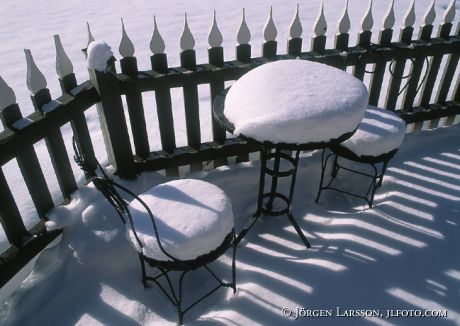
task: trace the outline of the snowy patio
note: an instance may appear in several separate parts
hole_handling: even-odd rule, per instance
[[[331,317],[299,317],[295,322],[316,325],[346,324],[353,325],[460,325],[460,239],[459,235],[460,187],[460,145],[456,142],[460,129],[459,125],[408,135],[389,168],[382,187],[377,193],[374,208],[365,210],[363,201],[331,191],[325,191],[319,205],[313,203],[319,181],[320,151],[301,157],[293,210],[294,215],[314,247],[307,251],[286,218],[262,218],[239,246],[237,254],[237,293],[234,297],[231,290],[220,291],[197,306],[186,315],[185,323],[192,325],[276,325],[291,324],[300,309],[330,311]],[[64,231],[60,242],[43,253],[38,259],[33,273],[1,309],[2,325],[56,324],[63,325],[163,325],[176,323],[175,311],[156,287],[143,288],[136,253],[125,237],[122,223],[92,186],[80,188],[74,195],[71,205],[54,209],[53,218],[57,224],[71,217],[72,222]],[[190,177],[206,180],[224,189],[232,201],[238,229],[254,210],[259,168],[257,162],[221,167],[214,171],[191,174]],[[130,188],[140,192],[169,179],[154,173],[144,174],[134,182],[127,183]],[[435,310],[448,316],[433,318],[400,317],[387,318],[387,309],[420,311]],[[198,270],[186,285],[188,294],[198,295],[205,281]],[[346,317],[350,310],[380,310],[384,318]],[[224,274],[228,272],[229,256],[217,262],[214,267]],[[358,187],[361,181],[344,176],[341,180],[346,187]]]

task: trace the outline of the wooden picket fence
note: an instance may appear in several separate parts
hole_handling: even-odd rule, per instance
[[[212,161],[215,166],[226,164],[228,156],[247,161],[249,153],[258,151],[257,147],[238,138],[227,138],[226,133],[216,122],[212,124],[213,142],[202,142],[199,114],[198,84],[209,84],[211,101],[223,90],[226,81],[236,80],[251,69],[270,61],[296,58],[324,63],[348,71],[361,80],[369,73],[370,104],[376,105],[383,100],[385,108],[398,112],[415,130],[428,123],[430,128],[438,127],[440,119],[445,124],[453,124],[456,115],[460,113],[460,79],[456,73],[460,52],[459,28],[453,26],[455,15],[455,0],[445,10],[437,35],[433,36],[435,14],[433,1],[426,13],[418,37],[413,37],[415,17],[414,0],[410,5],[397,41],[393,35],[394,17],[392,0],[378,37],[378,45],[371,42],[373,22],[371,2],[363,20],[357,44],[351,47],[349,43],[350,18],[346,7],[339,22],[334,49],[326,49],[326,35],[327,23],[321,6],[309,51],[302,52],[302,30],[298,6],[291,24],[286,53],[278,54],[277,30],[270,13],[264,32],[264,40],[261,57],[253,57],[250,43],[251,35],[245,20],[244,10],[238,31],[235,60],[224,61],[221,35],[214,15],[209,37],[208,64],[197,64],[194,48],[195,41],[185,18],[184,30],[181,38],[180,67],[168,68],[165,46],[155,20],[151,44],[151,70],[139,72],[134,54],[134,47],[123,26],[120,47],[120,61],[121,73],[90,71],[90,79],[78,86],[71,62],[67,56],[57,35],[55,37],[57,72],[63,95],[52,100],[45,78],[36,65],[29,50],[25,50],[27,62],[27,82],[35,112],[26,117],[22,116],[12,89],[0,77],[0,116],[5,128],[0,134],[0,221],[11,247],[1,255],[0,286],[4,285],[19,270],[58,235],[60,231],[46,232],[44,225],[46,214],[54,205],[33,145],[40,140],[45,140],[54,171],[63,197],[67,200],[78,187],[60,129],[69,122],[80,147],[92,164],[96,164],[93,145],[84,112],[96,104],[110,164],[116,167],[118,175],[129,179],[146,170],[165,170],[167,174],[177,174],[179,166],[189,166],[191,170],[201,170],[204,162]],[[26,228],[1,167],[12,159],[16,160],[41,221],[31,229]],[[147,135],[142,93],[152,90],[155,94],[162,150],[151,152]],[[171,88],[182,88],[183,92],[188,146],[177,148],[171,97]],[[131,145],[125,113],[129,116],[134,149]],[[389,75],[388,89],[382,89],[383,79]],[[88,27],[88,43],[94,40]],[[123,107],[122,96],[126,97],[127,108]],[[409,78],[404,75],[407,68],[411,70]],[[441,69],[443,60],[446,68]]]

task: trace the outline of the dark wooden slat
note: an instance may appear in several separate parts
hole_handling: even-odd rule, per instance
[[[242,62],[247,63],[251,61],[251,45],[249,44],[241,44],[237,46],[236,45],[235,54],[236,52],[235,56],[237,60]]]
[[[131,146],[120,93],[116,75],[111,72],[100,72],[96,70],[94,76],[94,82],[100,94],[100,103],[97,107],[98,114],[101,126],[104,141],[110,164],[114,166],[117,170],[117,174],[123,178],[134,178],[136,174]]]
[[[268,41],[262,44],[262,57],[271,59],[275,57],[277,52],[277,42],[275,41]]]
[[[436,102],[441,103],[445,103],[453,80],[454,80],[455,74],[459,60],[460,55],[457,53],[449,55],[448,62],[445,68],[445,70],[441,80],[440,87],[438,90]]]
[[[17,162],[31,198],[38,213],[41,218],[45,218],[45,213],[54,206],[52,199],[36,154],[32,145],[21,148],[21,149],[16,158]],[[22,116],[19,108],[17,104],[13,104],[1,111],[0,114],[5,128],[14,129],[13,125],[17,120],[22,119]]]
[[[350,34],[346,33],[335,34],[335,47],[337,50],[344,51],[348,51],[349,39],[349,35]]]
[[[183,91],[185,113],[187,137],[188,146],[197,149],[201,143],[201,134],[199,114],[199,104],[197,84],[196,83],[191,75],[187,76],[184,76]],[[186,69],[192,71],[196,69],[196,56],[194,50],[185,50],[180,53],[181,66]],[[202,170],[202,163],[195,163],[190,166],[190,171],[198,171]]]
[[[311,51],[321,55],[325,53],[326,37],[325,35],[320,35],[311,38]]]
[[[298,56],[301,54],[302,42],[302,38],[292,38],[287,41],[287,53],[290,55],[294,56]]]
[[[88,162],[92,169],[96,169],[97,165],[97,161],[95,155],[93,146],[84,112],[80,111],[75,114],[75,118],[70,121],[73,132],[76,137],[76,142],[80,152],[84,154]],[[69,74],[63,77],[64,78],[59,78],[61,89],[63,93],[71,94],[77,87],[77,83],[76,78],[74,73]]]
[[[17,206],[3,173],[2,169],[0,167],[0,222],[2,226],[8,240],[11,244],[21,247],[26,237],[30,236],[25,227],[21,217]]]
[[[63,138],[60,128],[48,130],[45,141],[57,179],[61,192],[64,198],[70,198],[70,195],[77,187]],[[33,102],[36,110],[50,117],[54,112],[49,112],[47,106],[51,100],[51,97],[48,89],[42,89],[36,94],[31,96]]]
[[[422,94],[421,101],[420,105],[424,106],[429,105],[434,88],[434,87],[442,60],[443,56],[442,51],[433,56],[430,62],[430,66],[424,87],[422,89]],[[440,25],[439,33],[439,37],[444,38],[448,38],[452,27],[452,23],[445,23]]]
[[[214,78],[210,81],[210,92],[211,102],[210,111],[212,118],[212,128],[213,140],[218,144],[224,144],[226,137],[226,132],[220,125],[216,120],[212,113],[212,109],[214,101],[218,94],[222,92],[225,86],[223,78],[218,74],[214,74]],[[208,56],[210,64],[216,66],[216,71],[222,68],[224,64],[223,47],[215,47],[208,49]],[[214,167],[225,165],[227,162],[225,158],[224,158],[214,161]]]
[[[365,75],[367,62],[364,54],[353,69],[353,75],[357,78],[361,80],[363,80]],[[370,31],[364,31],[358,34],[358,46],[363,47],[361,48],[367,49],[370,47],[370,43],[372,34]]]
[[[393,66],[392,73],[389,84],[386,101],[385,108],[392,110],[395,110],[400,91],[400,89],[406,64],[406,58],[402,57],[400,58],[396,58]],[[401,29],[400,38],[400,42],[407,44],[410,44],[413,33],[413,27],[406,27]]]
[[[135,153],[142,158],[147,157],[150,151],[146,126],[142,95],[136,83],[132,81],[132,80],[137,78],[138,74],[137,59],[133,57],[122,58],[120,62],[122,73],[130,77],[129,87],[126,96],[128,111],[135,149]]]
[[[369,92],[369,104],[376,106],[378,106],[378,102],[381,94],[381,90],[383,81],[387,66],[387,62],[382,59],[374,65],[369,87],[370,91]],[[386,29],[379,32],[379,45],[383,46],[387,46],[391,44],[391,40],[393,35],[393,29]]]

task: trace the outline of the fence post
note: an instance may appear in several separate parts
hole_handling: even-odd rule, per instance
[[[32,200],[40,218],[44,218],[47,211],[51,209],[54,205],[34,148],[31,146],[22,149],[20,154],[16,157],[18,165]],[[4,127],[13,130],[17,130],[14,126],[15,122],[22,119],[22,116],[19,107],[16,103],[16,99],[13,90],[0,78],[0,116],[3,123]]]
[[[90,69],[90,76],[100,96],[100,103],[97,107],[98,114],[101,126],[103,137],[107,152],[109,163],[117,169],[116,174],[123,178],[134,178],[137,173],[134,161],[121,98],[121,94],[113,62],[114,58],[112,57],[107,64],[108,66],[106,70],[102,71]],[[88,58],[90,59],[91,55],[90,51],[94,48],[88,47]],[[100,43],[94,46],[104,46],[108,47],[105,43]]]
[[[76,183],[70,163],[67,151],[63,140],[61,131],[58,129],[54,130],[48,130],[48,135],[45,139],[46,145],[51,158],[52,163],[63,197],[68,199],[73,191],[77,189]],[[53,106],[60,103],[53,103],[51,100],[51,96],[49,91],[46,87],[46,82],[45,78],[36,65],[29,49],[24,49],[27,63],[27,86],[31,93],[31,99],[36,111],[47,116],[51,119],[52,115]]]
[[[216,13],[214,10],[213,22],[208,37],[208,43],[210,47],[208,49],[208,55],[209,63],[214,66],[216,70],[212,75],[210,83],[211,107],[211,111],[213,106],[214,101],[218,94],[224,90],[225,84],[221,74],[218,73],[224,64],[224,57],[222,44],[223,38],[216,21]],[[226,131],[219,125],[211,112],[213,141],[219,146],[224,144],[226,139]],[[214,167],[225,165],[227,162],[226,158],[221,158],[223,159],[214,160]]]
[[[56,54],[56,72],[59,77],[59,81],[62,92],[75,96],[76,94],[72,94],[72,90],[77,87],[77,83],[75,75],[73,72],[73,66],[70,60],[64,50],[58,34],[54,35]],[[97,165],[94,151],[86,119],[83,112],[77,112],[75,117],[71,122],[71,126],[74,134],[76,137],[76,143],[81,153],[84,153],[91,168],[92,169],[96,169]]]
[[[265,58],[272,58],[276,56],[277,48],[277,42],[275,41],[277,34],[277,30],[274,24],[273,18],[272,15],[272,7],[270,7],[269,16],[264,28],[263,35],[264,33],[264,38],[265,42],[262,45],[262,56]]]
[[[244,63],[249,63],[251,60],[251,46],[249,43],[251,38],[251,34],[246,22],[245,17],[245,10],[243,7],[242,12],[242,18],[237,34],[237,40],[238,44],[236,47],[236,59]]]
[[[301,36],[303,29],[300,21],[299,14],[299,4],[297,4],[296,11],[293,19],[290,26],[290,38],[287,42],[287,52],[288,54],[296,57],[300,55],[301,53],[302,44],[302,40]]]
[[[138,73],[137,60],[134,56],[134,46],[127,34],[122,19],[122,37],[119,48],[119,51],[122,57],[120,61],[121,71],[131,79],[129,83],[127,83],[126,100],[130,119],[134,145],[136,154],[144,159],[149,155],[150,151],[146,126],[142,95],[135,81],[138,79]]]
[[[194,79],[193,73],[188,74],[183,74],[183,91],[185,114],[186,123],[187,139],[188,146],[194,151],[199,149],[201,145],[201,135],[199,113],[199,103],[197,85]],[[196,71],[196,55],[194,49],[195,41],[188,25],[186,13],[184,19],[184,28],[181,36],[180,45],[182,50],[180,54],[181,67],[191,72]],[[198,171],[202,170],[202,163],[200,162],[190,164],[191,171]]]

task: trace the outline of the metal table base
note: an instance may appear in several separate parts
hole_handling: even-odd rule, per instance
[[[291,211],[291,207],[295,186],[296,177],[300,151],[296,149],[294,158],[290,155],[282,152],[282,149],[263,144],[261,150],[261,164],[259,186],[258,193],[257,210],[237,236],[236,243],[240,242],[262,214],[273,216],[287,215],[289,220],[307,249],[312,247],[311,246],[298,224],[295,220]],[[291,177],[290,189],[287,195],[283,194],[278,191],[278,184],[279,178],[288,178]],[[284,209],[275,210],[273,206],[275,199],[280,199],[285,205]],[[265,180],[267,175],[271,176],[271,183],[269,192],[265,192]],[[282,171],[280,169],[282,160],[290,163],[290,169]],[[269,168],[267,164],[270,160],[274,160],[273,169]]]

